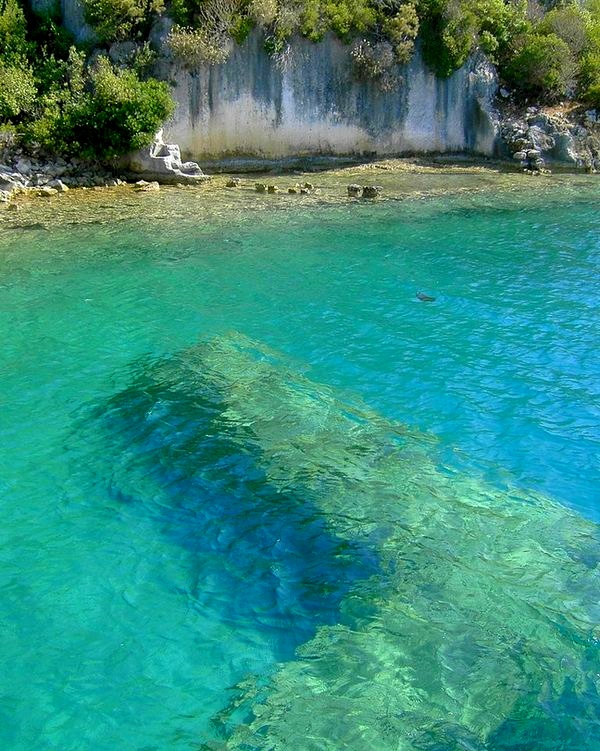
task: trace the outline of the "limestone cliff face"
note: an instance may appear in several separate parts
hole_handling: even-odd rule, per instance
[[[498,138],[498,119],[493,106],[497,85],[494,69],[481,56],[476,56],[447,80],[437,79],[425,66],[418,51],[407,66],[398,69],[403,81],[396,91],[384,94],[375,83],[355,81],[348,47],[332,36],[317,45],[299,37],[293,40],[286,55],[275,61],[265,53],[261,35],[255,31],[243,45],[234,47],[231,57],[224,64],[187,71],[171,67],[168,76],[176,82],[173,93],[178,105],[173,120],[165,126],[165,137],[179,144],[184,155],[200,159],[236,157],[253,157],[277,159],[301,155],[391,155],[434,152],[465,152],[487,155],[495,154]]]

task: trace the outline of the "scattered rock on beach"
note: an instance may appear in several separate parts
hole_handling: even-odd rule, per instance
[[[142,180],[138,180],[135,184],[134,188],[136,192],[151,192],[160,190],[160,184],[156,181],[149,182]]]
[[[57,189],[45,186],[38,189],[37,194],[41,197],[50,197],[58,195],[59,191]]]
[[[347,186],[348,197],[359,197],[362,195],[363,187],[357,184],[351,184]]]
[[[240,178],[235,177],[229,179],[226,184],[227,189],[228,188],[235,188],[240,187],[241,183],[242,182]]]
[[[377,198],[382,194],[383,190],[382,186],[364,186],[363,191],[363,198]]]
[[[59,192],[59,193],[63,193],[69,191],[69,187],[59,179],[55,179],[48,183],[48,187],[53,188]]]

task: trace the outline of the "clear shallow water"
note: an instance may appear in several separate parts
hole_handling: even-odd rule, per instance
[[[47,229],[29,227],[26,213],[0,224],[2,357],[2,665],[0,744],[7,749],[178,749],[213,743],[235,748],[595,749],[599,731],[597,643],[600,397],[597,186],[572,182],[532,191],[508,184],[497,194],[463,178],[468,194],[366,205],[331,200],[260,202],[245,191],[222,200],[177,190],[124,202],[111,222],[99,196],[41,219]],[[417,302],[417,289],[436,296],[435,304]]]

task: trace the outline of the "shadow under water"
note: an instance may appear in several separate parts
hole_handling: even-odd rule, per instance
[[[85,474],[84,484],[103,488],[110,503],[138,506],[144,518],[150,518],[159,532],[188,553],[191,569],[185,595],[193,600],[193,606],[228,624],[235,632],[265,632],[277,660],[292,659],[296,647],[313,636],[318,625],[337,622],[340,604],[356,580],[378,571],[377,553],[368,545],[336,536],[308,494],[272,486],[265,475],[260,449],[244,425],[230,426],[225,415],[228,403],[219,383],[204,374],[196,352],[192,351],[167,359],[142,358],[131,367],[131,385],[78,420],[77,440],[94,448],[93,457],[79,457],[77,472]]]
[[[232,552],[239,563],[236,574],[219,582],[234,597],[242,596],[251,608],[264,603],[265,625],[274,616],[284,628],[294,629],[295,656],[284,649],[273,675],[240,681],[235,701],[214,720],[220,739],[204,739],[206,748],[282,751],[359,751],[550,750],[593,751],[600,737],[599,578],[600,543],[597,526],[540,494],[499,491],[475,478],[438,465],[433,440],[343,401],[332,390],[308,380],[275,352],[234,333],[202,343],[168,360],[144,364],[133,385],[106,404],[91,423],[117,442],[105,457],[114,496],[124,501],[154,503],[165,532],[193,550],[209,545],[228,567]],[[199,581],[196,596],[203,599],[205,582]]]

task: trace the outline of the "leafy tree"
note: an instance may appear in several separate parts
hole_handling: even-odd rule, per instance
[[[376,20],[376,13],[372,5],[366,0],[305,0],[301,23],[301,33],[313,41],[320,41],[330,29],[345,41],[349,41],[352,35],[366,32],[374,27]]]
[[[504,73],[507,80],[526,94],[552,101],[565,96],[573,84],[576,68],[572,54],[566,42],[554,34],[545,35],[536,33],[525,39],[520,49],[507,66]]]
[[[554,8],[546,14],[537,27],[538,33],[555,34],[565,42],[575,56],[580,56],[588,44],[587,14],[579,5],[571,4],[565,6]]]
[[[396,61],[400,63],[405,63],[409,61],[413,53],[415,40],[419,30],[419,19],[415,5],[412,3],[404,3],[393,10],[396,10],[391,17],[387,17],[383,20],[382,27],[383,34],[390,42],[393,48]]]
[[[16,120],[33,109],[37,93],[35,82],[31,69],[27,66],[10,64],[0,60],[0,118],[4,120]]]
[[[583,95],[586,102],[594,108],[600,109],[600,82],[588,86]]]
[[[100,58],[95,68],[90,75],[90,90],[71,111],[67,110],[67,127],[72,133],[82,155],[92,157],[112,158],[149,144],[162,123],[171,115],[174,106],[166,84],[155,80],[141,81],[133,71],[120,71],[115,69],[107,58]]]
[[[91,24],[101,40],[108,43],[131,38],[136,38],[148,31],[154,16],[164,10],[163,0],[84,0],[86,20]]]
[[[22,8],[16,0],[0,0],[0,57],[6,61],[18,61],[23,59],[29,54],[31,47],[27,40],[27,24],[25,14]]]
[[[155,80],[141,81],[134,71],[116,69],[107,58],[101,57],[94,68],[87,72],[84,67],[83,55],[74,50],[70,56],[63,85],[48,92],[41,100],[39,117],[27,128],[25,135],[28,141],[38,143],[47,150],[82,156],[87,158],[107,160],[149,144],[162,123],[172,114],[174,105],[166,84]]]

